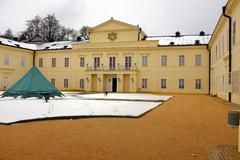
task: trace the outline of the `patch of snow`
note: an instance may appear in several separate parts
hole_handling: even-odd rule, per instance
[[[31,44],[19,42],[16,41],[3,38],[0,37],[0,45],[1,43],[9,46],[10,46],[22,48],[32,50],[36,50],[37,49],[37,45],[33,44]]]
[[[15,47],[20,48],[22,48],[32,50],[48,50],[65,49],[71,49],[72,47],[72,41],[63,41],[57,42],[45,43],[41,45],[39,45],[27,43],[18,42],[16,41],[3,38],[0,37],[0,44],[2,44]]]
[[[170,46],[172,41],[174,44],[175,45],[195,45],[197,39],[199,42],[199,44],[203,44],[205,45],[209,43],[211,36],[212,35],[206,35],[202,36],[198,35],[186,35],[184,36],[178,36],[180,37],[172,36],[150,36],[145,39],[148,40],[157,40],[159,41],[159,45],[162,46]]]
[[[151,101],[166,101],[173,97],[171,96],[162,96],[150,94],[146,94],[130,93],[108,93],[107,97],[106,95],[105,97],[104,93],[101,93],[97,94],[83,94],[78,95],[78,97],[88,99],[110,99],[129,100]]]
[[[38,45],[36,50],[49,50],[64,49],[71,49],[72,47],[72,42],[70,41],[61,41],[59,42],[45,43],[41,45]]]
[[[0,99],[0,123],[6,124],[29,120],[41,119],[63,117],[69,117],[102,116],[118,116],[137,117],[149,111],[162,104],[162,102],[140,101],[126,101],[132,99],[151,100],[164,99],[166,100],[170,98],[170,96],[164,96],[154,97],[157,95],[145,94],[109,94],[109,99],[121,99],[121,101],[115,100],[92,100],[95,99],[104,97],[100,94],[83,94],[79,95],[78,93],[65,93],[66,96],[64,97],[52,99],[47,103],[42,99],[31,98],[27,99],[23,99],[19,98],[15,99],[10,97]]]

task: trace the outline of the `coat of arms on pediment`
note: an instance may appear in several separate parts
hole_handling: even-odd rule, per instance
[[[112,33],[108,33],[108,39],[112,41],[113,41],[117,39],[117,33],[115,32],[110,32]]]

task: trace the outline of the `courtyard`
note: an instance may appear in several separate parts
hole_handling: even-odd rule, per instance
[[[231,109],[238,109],[239,105],[229,104],[217,98],[206,95],[186,94],[175,94],[171,99],[138,118],[121,117],[115,118],[108,117],[52,120],[37,121],[21,123],[17,123],[12,125],[0,125],[0,159],[33,159],[50,159],[62,160],[65,159],[89,159],[93,160],[106,159],[132,160],[133,159],[144,160],[148,159],[181,160],[190,160],[195,159],[200,160],[204,160],[208,159],[208,147],[217,144],[237,145],[237,136],[238,130],[227,127],[227,112]]]

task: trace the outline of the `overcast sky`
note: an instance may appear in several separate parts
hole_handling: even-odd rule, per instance
[[[175,33],[178,29],[182,34],[188,34],[199,33],[199,31],[203,30],[207,33],[212,33],[213,30],[218,20],[222,10],[222,6],[226,4],[227,0],[1,0],[0,9],[0,33],[4,33],[6,29],[11,28],[15,34],[25,29],[26,20],[32,19],[35,15],[46,16],[48,13],[55,14],[60,21],[62,25],[71,28],[78,29],[85,25],[92,27],[107,20],[111,17],[115,19],[136,25],[139,24],[147,35],[167,35]]]

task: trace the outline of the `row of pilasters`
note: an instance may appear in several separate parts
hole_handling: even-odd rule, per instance
[[[117,78],[117,92],[137,92],[137,78],[136,74],[113,74],[114,76],[112,77]],[[86,78],[85,90],[89,92],[102,92],[106,91],[106,82],[105,78],[106,74],[88,74]]]

